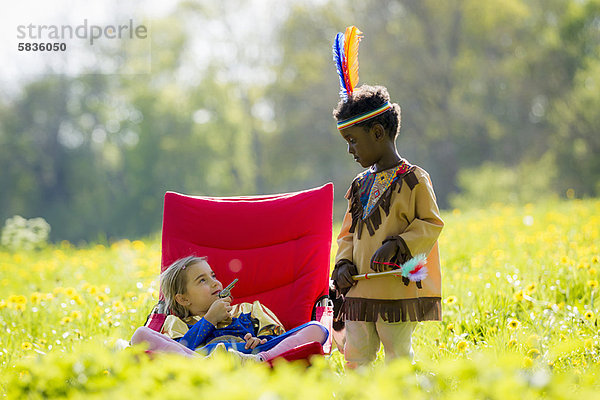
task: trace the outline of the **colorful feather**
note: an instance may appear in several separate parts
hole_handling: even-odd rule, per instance
[[[363,36],[361,31],[354,26],[346,28],[345,34],[340,32],[336,35],[333,46],[333,58],[340,81],[340,95],[342,99],[347,100],[348,96],[351,96],[359,80],[358,69],[359,71],[358,54],[359,43]]]
[[[346,28],[344,47],[347,63],[347,75],[349,83],[347,90],[349,90],[349,95],[351,95],[359,80],[359,70],[358,53],[359,43],[362,38],[362,32],[354,26]]]
[[[426,256],[425,254],[419,254],[412,258],[402,265],[402,276],[406,277],[411,281],[415,282],[424,280],[427,277]]]
[[[333,58],[340,81],[340,97],[346,99],[347,97],[347,93],[344,75],[343,61],[345,57],[344,56],[344,34],[340,32],[341,33],[337,33],[333,46]]]

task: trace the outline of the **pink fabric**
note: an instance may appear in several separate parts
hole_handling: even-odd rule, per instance
[[[135,332],[131,339],[131,344],[134,345],[141,343],[145,343],[149,346],[148,350],[155,352],[162,352],[175,353],[191,357],[198,356],[198,354],[172,339],[162,334],[147,327],[140,327]]]
[[[326,339],[326,334],[320,326],[316,325],[308,325],[282,341],[270,350],[259,353],[263,360],[270,360],[282,355],[287,352],[295,348],[311,342],[318,342],[322,345]]]
[[[320,297],[328,294],[330,254],[332,235],[333,184],[329,183],[321,187],[300,192],[252,197],[219,197],[188,196],[172,192],[165,193],[162,238],[162,271],[179,258],[190,255],[205,256],[222,283],[226,285],[236,278],[240,279],[232,290],[234,303],[260,301],[275,313],[287,330],[309,321],[314,304]]]

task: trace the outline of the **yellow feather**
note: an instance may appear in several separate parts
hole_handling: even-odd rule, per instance
[[[351,93],[359,82],[359,70],[358,53],[359,43],[363,36],[361,31],[354,26],[346,27],[345,36],[344,48],[347,59],[348,72],[351,88],[347,88]]]

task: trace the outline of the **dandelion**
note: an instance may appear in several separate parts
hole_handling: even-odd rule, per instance
[[[98,302],[102,302],[104,303],[108,301],[109,299],[107,295],[103,293],[99,293],[97,297],[96,298]]]
[[[593,319],[594,318],[594,314],[593,311],[589,310],[585,312],[584,317],[588,321]]]
[[[517,330],[520,326],[520,322],[519,321],[515,319],[510,319],[508,325],[509,329],[513,330]]]
[[[67,296],[71,298],[77,293],[75,289],[71,287],[69,287],[65,289],[64,292]]]
[[[445,304],[450,305],[451,305],[457,302],[457,297],[453,295],[448,297],[444,300]]]
[[[598,273],[597,272],[596,268],[590,268],[588,271],[590,275],[594,276]]]
[[[75,310],[71,312],[70,316],[73,320],[81,318],[82,314],[80,311],[76,310]]]
[[[533,360],[533,359],[537,359],[541,355],[540,351],[536,348],[533,348],[528,351],[527,356]]]
[[[533,364],[533,359],[529,357],[524,357],[522,364],[524,368],[530,368]]]
[[[454,325],[453,323],[449,323],[447,327],[447,330],[451,332],[455,331],[454,330]]]
[[[536,292],[537,287],[536,283],[531,283],[531,284],[527,286],[525,290],[527,295],[530,295]]]
[[[508,347],[515,347],[517,344],[518,343],[516,339],[515,338],[511,338],[513,339],[510,339],[508,343]]]
[[[35,292],[31,294],[30,299],[32,304],[39,304],[43,297],[43,294],[38,292]]]
[[[458,351],[463,352],[467,349],[468,345],[469,344],[465,341],[463,340],[457,343],[457,349]]]
[[[22,303],[18,303],[14,305],[15,309],[16,310],[22,312],[26,310],[26,305]]]
[[[91,285],[86,289],[89,294],[92,295],[97,295],[99,292],[99,290],[97,286]]]
[[[33,346],[32,343],[28,342],[23,342],[21,346],[23,350],[28,351],[28,350],[32,350]]]
[[[516,302],[520,302],[523,301],[524,298],[523,291],[521,290],[517,292],[513,295],[513,297]]]
[[[587,285],[593,289],[596,289],[598,286],[598,281],[596,280],[588,280],[587,283]]]
[[[599,263],[599,258],[598,256],[594,256],[591,261],[591,263],[595,264]]]
[[[62,318],[60,322],[61,325],[65,325],[71,322],[72,322],[73,319],[71,317],[67,316],[66,316]]]

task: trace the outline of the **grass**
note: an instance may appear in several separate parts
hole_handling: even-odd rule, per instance
[[[497,204],[485,210],[451,211],[443,215],[446,224],[440,240],[443,274],[443,322],[419,324],[413,339],[417,363],[400,360],[385,365],[383,352],[373,366],[357,371],[345,371],[342,356],[336,352],[307,369],[292,364],[278,365],[272,371],[260,365],[243,365],[220,353],[211,360],[186,360],[168,355],[151,361],[138,349],[119,350],[118,339],[128,339],[157,300],[160,245],[158,237],[77,248],[66,242],[33,251],[0,251],[0,389],[8,398],[77,397],[177,397],[182,393],[225,396],[232,398],[377,398],[400,395],[404,398],[573,398],[592,398],[599,385],[598,286],[600,262],[600,200],[590,199],[512,207]]]

